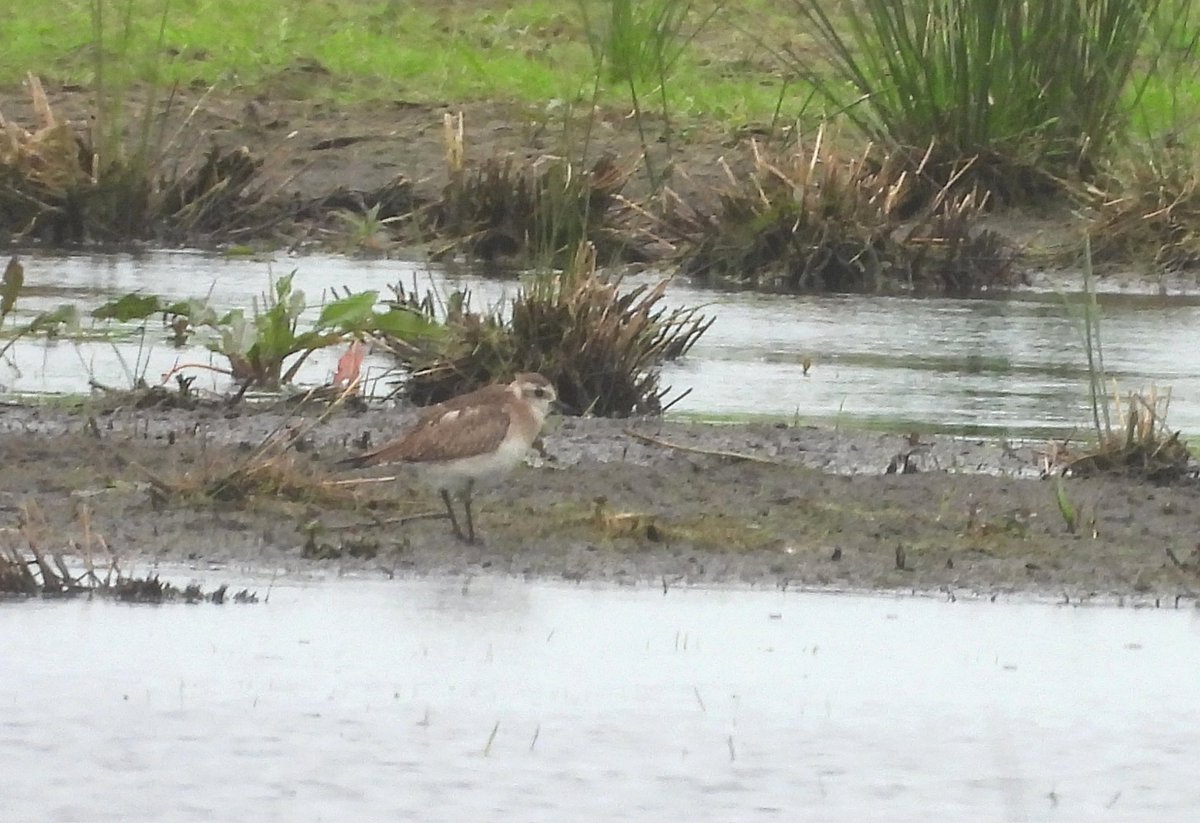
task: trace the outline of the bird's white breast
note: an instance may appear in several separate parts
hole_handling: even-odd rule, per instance
[[[436,490],[461,491],[470,479],[478,485],[487,485],[496,481],[499,477],[515,468],[523,462],[531,444],[526,439],[509,433],[495,451],[477,455],[421,465],[420,470],[423,480]]]

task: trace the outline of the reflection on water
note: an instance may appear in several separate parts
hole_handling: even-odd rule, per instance
[[[1076,314],[1054,293],[1009,300],[765,296],[698,291],[678,285],[668,295],[673,304],[707,304],[718,320],[685,360],[666,368],[666,383],[693,391],[674,408],[701,415],[764,414],[789,418],[898,422],[920,427],[1003,433],[1066,432],[1089,421],[1086,369]],[[451,279],[412,263],[311,257],[267,263],[178,254],[152,254],[138,261],[113,256],[33,259],[27,261],[27,282],[36,291],[18,304],[27,314],[67,301],[95,303],[133,289],[180,298],[210,293],[217,307],[247,306],[264,289],[269,275],[297,271],[295,285],[305,290],[314,306],[328,287],[381,290],[398,281],[446,290],[455,286],[471,288],[476,306],[492,305],[515,291],[517,285],[468,277]],[[1194,330],[1200,326],[1200,302],[1193,298],[1114,296],[1104,299],[1103,352],[1108,372],[1121,392],[1158,386],[1172,389],[1171,426],[1200,433],[1200,349],[1194,343]],[[163,342],[165,335],[154,328],[144,342],[77,346],[65,341],[19,345],[12,357],[17,369],[0,370],[0,381],[14,392],[76,392],[85,390],[89,373],[101,382],[127,387],[130,373],[144,373],[152,380],[178,362],[217,362],[204,349],[174,350]],[[319,382],[331,375],[338,352],[321,352],[301,370],[300,381]],[[200,380],[211,388],[221,388],[221,378],[203,373]],[[383,358],[368,362],[377,376],[388,367]],[[807,358],[814,364],[807,376],[801,366]]]
[[[752,409],[811,417],[911,422],[915,425],[1018,432],[1040,429],[1069,429],[1088,421],[1086,367],[1076,318],[1057,294],[1017,300],[968,300],[861,297],[768,297],[739,294],[717,296],[713,307],[720,319],[695,348],[691,360],[668,370],[668,377],[681,386],[703,377],[704,393],[686,398],[683,407],[706,412],[737,412]],[[1192,343],[1193,330],[1200,325],[1200,306],[1195,302],[1123,297],[1107,298],[1102,331],[1106,369],[1122,390],[1171,386],[1173,393],[1171,425],[1200,432],[1200,350]],[[714,300],[706,293],[675,289],[672,298],[684,301]],[[809,357],[814,365],[805,377],[800,363]]]
[[[477,578],[472,581],[387,582],[354,580],[276,584],[265,606],[133,607],[88,601],[0,603],[0,757],[5,763],[5,821],[370,820],[464,821],[663,820],[1186,820],[1200,805],[1191,752],[1200,729],[1200,705],[1190,673],[1200,670],[1200,624],[1195,613],[741,591],[592,589]]]

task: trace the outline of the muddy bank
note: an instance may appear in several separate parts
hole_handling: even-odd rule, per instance
[[[124,564],[160,561],[289,570],[355,570],[408,576],[494,574],[663,586],[716,583],[788,587],[899,590],[976,596],[1015,593],[1079,600],[1100,597],[1174,605],[1180,595],[1189,603],[1200,584],[1200,486],[1161,488],[1118,479],[1070,479],[1065,486],[1083,525],[1071,535],[1058,512],[1052,483],[1036,478],[1036,446],[929,437],[913,460],[916,474],[884,474],[893,457],[910,447],[901,436],[801,427],[562,419],[546,435],[543,455],[476,502],[482,546],[460,545],[442,520],[398,521],[413,514],[437,510],[437,500],[406,477],[383,483],[336,483],[360,475],[336,471],[332,464],[366,442],[380,442],[410,415],[400,408],[342,412],[306,431],[317,415],[258,410],[110,410],[7,406],[0,410],[0,510],[7,542],[21,546],[20,519],[30,508],[43,549],[68,551],[81,542],[80,506],[90,510],[91,525]],[[304,433],[299,447],[278,463],[285,477],[267,492],[214,483],[253,461],[263,437],[289,422]],[[753,462],[716,453],[751,455]]]

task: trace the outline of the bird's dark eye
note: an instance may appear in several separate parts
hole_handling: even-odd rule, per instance
[[[544,388],[539,387],[534,390],[534,395],[539,398],[542,398],[546,396],[546,392]]]

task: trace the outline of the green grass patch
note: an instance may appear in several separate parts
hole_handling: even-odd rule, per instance
[[[1140,59],[1172,33],[1154,27],[1160,0],[1085,0],[1063,3],[1015,3],[998,0],[923,0],[903,3],[875,0],[840,6],[841,14],[833,17],[820,0],[792,0],[798,15],[818,35],[820,61],[791,49],[793,68],[816,85],[830,105],[840,108],[864,133],[912,157],[912,163],[941,184],[965,173],[963,181],[1009,197],[1024,197],[1051,189],[1060,177],[1088,176],[1109,145],[1124,133],[1129,95],[1138,93]]]
[[[96,8],[104,30],[103,47],[125,76],[112,80],[158,81],[201,88],[213,85],[298,97],[352,101],[395,99],[417,102],[493,100],[541,105],[591,98],[596,71],[581,15],[575,5],[533,0],[498,9],[491,3],[397,2],[393,0],[265,0],[249,3],[238,0],[63,0],[50,15],[36,4],[7,3],[0,13],[0,85],[15,85],[31,70],[50,83],[95,84]],[[756,24],[767,5],[757,0],[731,11],[720,27],[728,36],[698,40],[676,60],[668,96],[673,113],[715,114],[749,122],[771,116],[778,97],[779,78],[754,66],[756,43],[738,32]],[[624,89],[616,82],[601,97],[615,105],[624,100]],[[158,29],[165,16],[162,47],[158,47]],[[691,15],[702,16],[708,7],[699,3]]]

